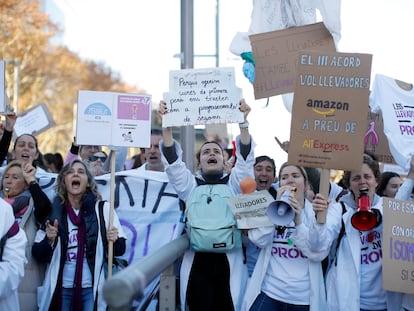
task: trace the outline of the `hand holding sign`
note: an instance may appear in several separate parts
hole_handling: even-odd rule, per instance
[[[243,122],[243,115],[239,109],[239,102],[242,95],[241,89],[235,86],[235,81],[234,68],[207,68],[203,69],[186,69],[170,71],[170,83],[169,92],[164,94],[164,99],[167,105],[168,110],[168,114],[164,115],[162,119],[163,127],[182,126],[202,124],[212,124],[239,123]]]
[[[268,218],[266,212],[269,205],[273,200],[273,198],[267,190],[256,191],[256,182],[253,178],[247,177],[240,182],[240,188],[243,194],[238,196],[232,197],[228,200],[228,203],[237,220],[237,225],[239,229],[248,229],[273,225]]]

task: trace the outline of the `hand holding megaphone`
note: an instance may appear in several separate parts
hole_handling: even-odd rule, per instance
[[[354,228],[360,231],[367,231],[371,230],[377,226],[382,222],[382,216],[380,212],[376,209],[371,209],[371,203],[369,197],[367,188],[362,188],[364,189],[360,189],[358,199],[358,207],[357,212],[353,214],[351,218],[351,222]]]
[[[296,187],[286,186],[281,186],[278,190],[277,200],[273,201],[269,206],[267,212],[269,218],[275,225],[283,226],[287,225],[294,220],[296,212],[299,212],[299,206],[298,202],[295,197],[296,191]]]

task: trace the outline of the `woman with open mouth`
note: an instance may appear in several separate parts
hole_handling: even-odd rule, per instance
[[[31,134],[23,134],[15,139],[12,152],[12,159],[20,161],[23,164],[28,163],[35,168],[35,173],[34,177],[41,187],[51,202],[55,194],[54,186],[57,174],[47,172],[43,167],[43,163],[41,163],[41,156],[36,137]],[[11,141],[6,139],[10,134],[6,129],[3,135],[7,135],[0,142],[0,161],[4,160],[3,153],[4,149],[8,150],[10,142]],[[3,176],[4,172],[4,166],[0,170],[0,176]]]
[[[21,310],[37,310],[37,287],[40,286],[44,278],[45,265],[39,263],[31,256],[31,250],[39,224],[44,222],[51,209],[51,203],[46,195],[42,190],[34,177],[35,173],[35,168],[29,163],[23,163],[15,159],[6,166],[2,179],[0,197],[12,206],[15,219],[19,224],[20,228],[24,230],[28,241],[26,248],[26,257],[28,261],[25,267],[24,276],[19,285],[19,302]]]
[[[42,290],[39,296],[39,310],[106,310],[106,304],[103,300],[102,289],[105,280],[104,265],[104,259],[108,243],[113,243],[113,256],[120,256],[125,252],[126,244],[125,235],[115,212],[113,216],[113,225],[109,228],[109,206],[108,202],[101,203],[101,196],[98,191],[96,181],[85,163],[78,159],[64,166],[57,179],[57,194],[52,205],[52,210],[43,229],[38,231],[32,250],[33,256],[38,260],[49,264]],[[105,224],[107,234],[104,236],[100,223]]]
[[[277,200],[268,206],[268,216],[275,225],[248,229],[248,238],[261,250],[248,285],[241,310],[260,311],[274,310],[297,311],[316,311],[326,310],[325,288],[321,262],[328,254],[333,241],[340,229],[340,209],[335,202],[331,202],[320,193],[316,194],[311,203],[308,198],[309,180],[304,167],[284,163],[280,168],[278,180],[279,184],[276,196]],[[327,219],[325,224],[318,224],[316,218],[316,212],[327,211]],[[269,214],[269,209],[275,211]]]

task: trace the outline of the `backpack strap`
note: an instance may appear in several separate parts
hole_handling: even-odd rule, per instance
[[[340,198],[349,192],[348,191],[347,189],[344,189],[336,196],[335,201],[338,202],[339,202]]]
[[[337,252],[342,239],[345,234],[345,225],[343,220],[341,216],[341,229],[338,235],[337,244],[336,244],[334,256],[335,266],[337,265]],[[340,203],[342,207],[342,215],[344,215],[346,211],[346,209],[345,205],[342,201],[338,203]]]
[[[227,184],[229,180],[230,176],[230,174],[227,175],[216,181],[212,182],[207,182],[201,178],[195,177],[197,184],[197,186],[209,184]]]
[[[0,261],[4,260],[2,259],[3,255],[4,248],[6,241],[8,238],[8,231],[0,240]]]
[[[20,228],[18,223],[16,222],[18,221],[14,221],[14,222],[8,231],[0,240],[0,261],[2,261],[3,253],[4,249],[7,239],[14,236],[18,233]]]
[[[31,197],[29,201],[29,205],[27,210],[26,211],[23,215],[21,220],[19,224],[20,228],[22,228],[23,229],[28,219],[32,213],[33,211],[33,198]]]
[[[103,213],[103,209],[105,201],[99,201],[98,205],[99,217],[100,226],[100,230],[102,241],[104,247],[104,251],[105,259],[107,259],[108,251],[108,244],[107,239],[106,237],[107,233],[105,225],[104,217]]]

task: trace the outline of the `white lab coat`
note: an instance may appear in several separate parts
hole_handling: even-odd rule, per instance
[[[0,260],[0,311],[19,310],[18,287],[24,275],[24,267],[27,262],[25,251],[27,240],[26,236],[23,230],[19,229],[18,233],[12,237],[8,238],[4,246],[2,262]],[[15,220],[13,213],[12,207],[2,199],[0,199],[0,238],[6,234],[11,227]]]
[[[180,199],[185,201],[191,192],[196,186],[196,181],[191,171],[187,169],[186,165],[182,160],[182,149],[176,141],[175,146],[178,158],[174,163],[169,164],[162,151],[162,159],[168,176],[170,181],[173,185]],[[226,253],[230,269],[230,290],[235,310],[240,310],[241,304],[248,278],[247,265],[243,263],[244,257],[242,249],[236,249]],[[245,161],[240,153],[240,139],[238,136],[236,139],[237,149],[236,153],[237,160],[235,165],[232,169],[228,184],[234,195],[241,193],[240,186],[240,181],[247,177],[254,178],[253,166],[255,160],[253,151],[254,149],[254,142],[251,143],[251,150]],[[186,302],[186,295],[189,275],[193,262],[195,252],[191,250],[187,250],[184,255],[181,266],[180,275],[180,287],[181,307],[183,311],[185,310]],[[161,142],[161,151],[164,148],[162,140]]]
[[[344,201],[346,206],[347,210],[342,217],[345,227],[345,233],[337,250],[337,264],[333,263],[327,273],[326,283],[328,311],[360,311],[360,272],[361,258],[360,235],[359,231],[354,228],[351,223],[351,218],[355,211],[355,201],[351,192],[342,197],[340,201]],[[398,306],[400,304],[398,296],[390,292],[387,292],[387,308],[394,311],[401,310]],[[383,201],[381,197],[375,196],[370,208],[379,209],[382,215],[383,210],[382,203]]]
[[[341,222],[341,210],[339,204],[333,203],[328,207],[326,224],[317,224],[311,202],[305,199],[305,206],[302,215],[302,224],[296,226],[296,231],[292,234],[291,239],[295,244],[309,259],[310,291],[310,311],[321,311],[326,310],[326,302],[325,289],[321,262],[328,254],[333,241],[339,233]],[[249,230],[249,239],[258,246],[262,248],[243,301],[242,310],[248,311],[261,291],[263,281],[268,269],[271,258],[272,245],[275,227],[265,227]]]
[[[60,267],[61,249],[60,240],[58,237],[58,242],[54,249],[52,258],[47,268],[45,278],[43,284],[38,289],[38,305],[40,311],[47,311],[51,303],[53,294],[55,291],[57,284],[57,279],[59,274],[59,270],[64,268]],[[98,295],[98,303],[97,301],[98,310],[105,311],[107,306],[104,300],[102,291],[105,280],[103,265],[104,255],[103,257],[104,249],[101,234],[98,234],[97,239],[95,262],[95,268],[93,272],[93,280],[94,278],[93,286],[94,300]],[[106,201],[104,205],[103,213],[105,221],[106,230],[109,230],[108,226],[109,224],[109,205]],[[126,237],[120,225],[119,220],[116,214],[114,214],[114,226],[118,228],[120,237]],[[40,242],[44,239],[46,234],[44,230],[39,229],[36,235],[35,242]],[[97,201],[95,205],[95,212],[98,219],[99,219],[99,201]],[[100,223],[98,220],[98,232],[101,232]]]

